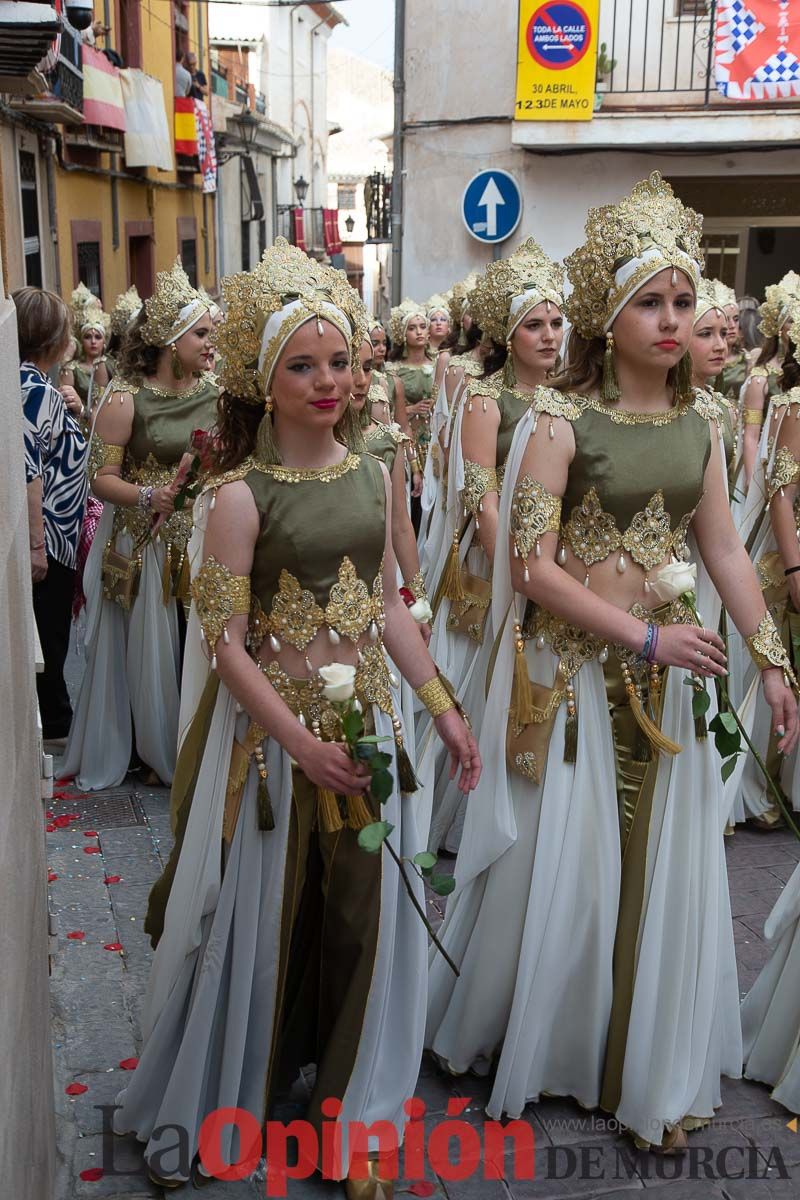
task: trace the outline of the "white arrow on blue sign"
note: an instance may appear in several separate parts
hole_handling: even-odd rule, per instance
[[[479,241],[486,243],[499,243],[510,237],[519,224],[522,213],[522,197],[517,181],[507,172],[498,168],[479,172],[466,186],[462,200],[462,216],[468,232]]]

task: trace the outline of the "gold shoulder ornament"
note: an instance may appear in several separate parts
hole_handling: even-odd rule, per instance
[[[221,635],[226,645],[230,642],[226,623],[235,615],[250,615],[250,576],[236,576],[212,555],[204,561],[190,587],[201,627],[201,640],[207,644],[212,653],[211,664],[212,670],[216,670],[217,662],[215,647]]]

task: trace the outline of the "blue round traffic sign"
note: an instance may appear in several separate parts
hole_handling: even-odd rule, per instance
[[[591,25],[588,17],[582,6],[572,0],[550,0],[542,5],[532,14],[526,33],[526,43],[528,50],[535,62],[549,69],[560,70],[573,66],[583,58],[591,43]]]
[[[517,181],[507,172],[498,168],[479,172],[466,186],[462,200],[462,217],[469,233],[478,240],[487,243],[497,243],[506,240],[518,226],[522,213],[522,197]]]

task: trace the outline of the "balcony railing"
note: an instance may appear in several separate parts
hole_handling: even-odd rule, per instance
[[[295,245],[302,244],[308,253],[322,255],[326,252],[323,208],[279,207],[277,219],[277,233]]]
[[[603,109],[642,107],[726,107],[730,104],[715,87],[714,34],[718,5],[717,0],[601,0],[599,29],[598,92],[603,95]]]

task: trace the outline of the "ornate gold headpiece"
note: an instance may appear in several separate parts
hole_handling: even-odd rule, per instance
[[[726,304],[735,303],[735,295],[733,301],[725,298],[730,289],[719,281],[702,278],[699,283],[697,289],[695,316],[695,324],[712,310],[716,310],[724,316],[724,309]]]
[[[734,305],[738,307],[738,302],[735,290],[717,278],[702,281],[708,285],[708,286],[717,306],[724,310],[726,307]]]
[[[121,338],[136,318],[141,310],[142,300],[134,284],[118,297],[111,314],[111,330],[113,334]]]
[[[449,307],[452,325],[454,329],[460,329],[462,317],[467,305],[467,298],[477,284],[479,277],[478,272],[471,272],[465,279],[454,284],[450,292]]]
[[[78,323],[77,331],[80,338],[88,329],[96,329],[102,333],[104,340],[108,341],[110,329],[110,317],[102,308],[98,301],[88,305],[84,309]]]
[[[800,362],[800,296],[796,296],[790,300],[788,308],[788,318],[790,322],[789,329],[789,338],[793,348],[792,353],[795,361]]]
[[[86,326],[87,313],[91,310],[92,319],[98,319],[97,314],[103,311],[99,300],[82,281],[73,291],[71,295],[70,307],[72,316],[72,324],[75,337],[79,340],[83,330]]]
[[[154,294],[144,302],[146,319],[141,328],[142,339],[149,345],[163,347],[185,334],[208,309],[200,294],[191,284],[178,256],[169,271],[157,272]]]
[[[329,280],[327,285],[334,305],[342,311],[347,318],[351,328],[350,344],[351,350],[351,361],[354,368],[358,366],[360,349],[362,341],[369,338],[369,331],[373,324],[369,312],[357,290],[352,287],[344,271],[325,267]]]
[[[449,299],[443,294],[436,294],[431,296],[425,304],[425,311],[429,321],[435,312],[441,312],[447,315],[448,319],[450,319]]]
[[[405,341],[406,326],[411,319],[418,316],[423,318],[427,322],[427,315],[424,306],[410,299],[404,299],[399,306],[393,307],[390,314],[390,332],[393,344],[402,346]]]
[[[760,331],[766,337],[778,336],[789,314],[790,309],[800,297],[800,277],[795,271],[789,271],[779,283],[767,286],[765,290],[765,300],[760,306],[759,311],[761,316]]]
[[[331,291],[336,273],[323,267],[283,238],[277,238],[273,246],[265,250],[260,262],[252,272],[238,273],[221,279],[226,312],[217,334],[216,343],[220,359],[217,374],[221,386],[230,394],[259,405],[265,404],[268,383],[273,368],[288,336],[311,317],[324,318],[337,324],[349,341],[351,334],[349,323],[340,312],[338,321]],[[286,309],[286,313],[265,348],[263,343],[270,318]]]
[[[627,300],[660,270],[669,267],[683,271],[696,287],[703,264],[701,247],[702,217],[675,197],[671,187],[656,170],[648,179],[636,184],[629,195],[616,204],[590,209],[585,228],[586,242],[566,259],[567,274],[573,289],[566,306],[567,315],[578,333],[587,339],[605,334]]]
[[[489,264],[482,277],[478,279],[470,300],[473,314],[482,331],[503,346],[527,312],[544,300],[560,308],[564,306],[563,289],[563,267],[549,258],[533,238],[529,238],[507,258]]]

